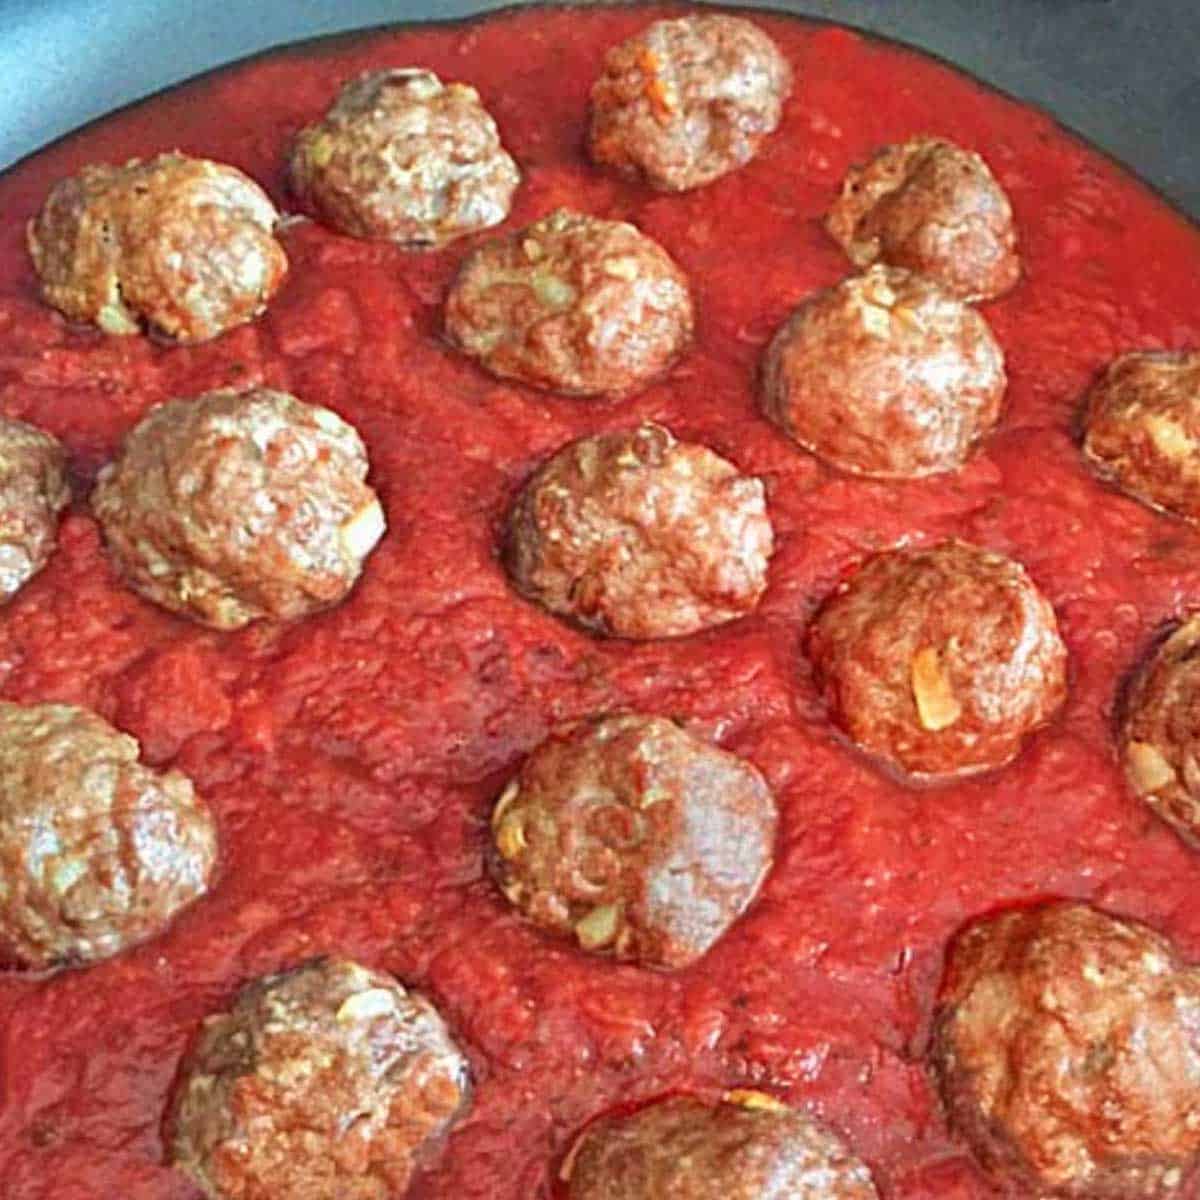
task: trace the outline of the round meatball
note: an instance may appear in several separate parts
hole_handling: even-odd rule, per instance
[[[1175,1193],[1200,1152],[1200,971],[1180,964],[1167,940],[1144,926],[1107,915],[1083,903],[1056,902],[983,917],[965,929],[950,949],[935,1020],[931,1062],[951,1124],[993,1176],[1028,1195],[1145,1200]]]
[[[695,318],[687,278],[664,249],[630,225],[560,209],[518,232],[486,242],[467,258],[446,300],[445,325],[449,339],[493,374],[540,388],[575,395],[623,395],[644,387],[671,366],[690,342]]]
[[[240,992],[230,1012],[208,1018],[183,1065],[170,1119],[172,1164],[190,1176],[210,1200],[382,1200],[403,1195],[416,1169],[435,1155],[439,1142],[469,1107],[468,1063],[433,1006],[386,975],[349,961],[322,959],[249,985]]]
[[[877,262],[908,269],[937,281],[945,290],[964,300],[990,299],[1008,291],[1019,279],[1020,267],[1010,202],[981,156],[939,138],[919,137],[883,148],[867,165],[851,169],[826,220],[827,230],[857,266],[865,267]]]
[[[344,85],[324,119],[298,133],[291,153],[290,174],[295,194],[325,222],[338,231],[362,238],[386,239],[416,247],[434,247],[505,220],[520,177],[516,164],[501,144],[497,128],[473,87],[460,83],[445,84],[429,70],[410,68],[369,72]]]
[[[769,36],[746,19],[714,14],[658,21],[607,53],[602,74],[593,87],[589,144],[593,160],[639,178],[659,190],[680,191],[704,185],[744,165],[756,155],[763,140],[778,126],[792,82],[791,68]]]
[[[1200,523],[1200,352],[1182,353],[1139,352],[1127,354],[1115,360],[1088,393],[1084,418],[1083,454],[1096,473],[1131,496],[1156,509],[1168,511],[1194,523]]]
[[[205,893],[212,877],[217,849],[214,821],[187,777],[175,770],[160,772],[139,763],[139,744],[90,711],[70,705],[22,705],[0,701],[0,960],[36,969],[100,960],[160,933],[178,911]]]
[[[510,515],[503,554],[510,576],[519,591],[555,614],[568,617],[596,633],[629,638],[678,637],[735,619],[753,610],[766,587],[773,537],[761,480],[740,474],[733,465],[703,445],[677,442],[665,428],[646,423],[637,429],[581,439],[560,450],[527,482]]]
[[[963,775],[998,767],[1017,755],[1025,735],[1051,718],[1066,697],[1066,653],[1052,609],[1018,562],[955,540],[928,549],[898,550],[878,555],[856,572],[821,610],[810,629],[807,648],[834,721],[864,750],[915,777]]]
[[[28,228],[28,243],[46,301],[70,318],[94,323],[108,334],[137,334],[141,321],[179,342],[201,342],[254,318],[280,286],[289,264],[273,232],[279,216],[263,189],[234,167],[178,154],[165,154],[148,161],[132,160],[123,166],[93,165],[57,184]]]
[[[366,557],[385,531],[385,517],[374,491],[364,483],[369,464],[358,432],[334,413],[281,392],[260,389],[241,393],[224,390],[156,405],[127,437],[117,460],[102,471],[91,504],[126,582],[147,599],[217,629],[236,629],[258,618],[290,621],[339,603],[356,583]]]
[[[63,449],[53,437],[20,421],[0,417],[0,602],[10,600],[25,583],[44,567],[55,547],[59,515],[70,499]]]
[[[999,418],[1006,384],[1003,354],[984,318],[933,282],[903,270],[879,266],[806,300],[772,340],[763,365],[763,407],[766,415],[799,445],[844,471],[876,478],[916,478],[959,469]]]
[[[869,1170],[837,1137],[770,1097],[758,1092],[734,1091],[714,1107],[684,1096],[659,1101],[628,1115],[601,1119],[586,1129],[563,1166],[567,1200],[814,1200],[875,1200],[877,1194]]]
[[[753,765],[690,734],[666,718],[628,714],[594,718],[562,728],[535,749],[498,801],[492,815],[493,872],[504,895],[530,920],[553,933],[574,938],[583,949],[650,966],[680,969],[704,955],[754,899],[772,861],[777,816],[773,795]]]

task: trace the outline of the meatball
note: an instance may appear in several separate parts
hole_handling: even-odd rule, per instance
[[[766,415],[799,445],[844,471],[877,478],[914,478],[957,470],[999,419],[1006,381],[1002,351],[983,318],[932,281],[903,270],[879,266],[806,300],[772,340],[763,365],[763,407]]]
[[[322,959],[249,985],[240,992],[230,1012],[208,1018],[183,1065],[170,1117],[171,1163],[191,1177],[210,1200],[385,1200],[403,1195],[415,1170],[435,1154],[437,1145],[469,1106],[468,1063],[433,1006],[386,975],[349,961]]]
[[[602,74],[593,87],[589,143],[592,160],[645,180],[652,188],[678,192],[704,185],[746,164],[756,155],[763,140],[778,126],[792,82],[791,68],[769,36],[745,19],[717,14],[658,21],[607,53]]]
[[[356,582],[366,557],[385,531],[385,517],[374,491],[364,483],[369,464],[358,432],[334,413],[281,392],[260,389],[242,393],[220,390],[155,406],[127,437],[117,460],[102,471],[91,504],[126,582],[147,599],[217,629],[236,629],[258,618],[290,621],[341,602]]]
[[[951,946],[938,1004],[930,1058],[951,1123],[990,1173],[1028,1195],[1137,1200],[1173,1194],[1200,1153],[1200,971],[1181,965],[1166,939],[1140,924],[1112,917],[1080,902],[1057,902],[989,915],[971,924]]]
[[[10,600],[25,583],[44,567],[55,547],[59,514],[70,500],[63,449],[53,437],[20,421],[0,417],[0,602]]]
[[[734,1091],[714,1107],[684,1096],[658,1101],[630,1115],[600,1119],[585,1131],[565,1163],[566,1200],[818,1200],[875,1200],[877,1193],[867,1167],[837,1138],[805,1117],[760,1092]]]
[[[770,789],[753,765],[688,733],[666,718],[630,714],[597,717],[562,728],[536,748],[500,797],[492,815],[492,869],[502,893],[530,920],[553,933],[575,938],[584,950],[656,967],[681,968],[703,956],[753,900],[772,862],[777,813]]]
[[[494,374],[540,388],[575,395],[622,395],[643,388],[671,366],[690,342],[695,318],[687,278],[664,249],[630,225],[560,209],[519,232],[487,241],[467,258],[446,300],[445,329],[452,342]]]
[[[501,144],[494,120],[482,105],[475,89],[463,83],[445,84],[431,71],[412,68],[369,72],[346,84],[323,120],[299,132],[291,153],[290,176],[295,194],[332,228],[355,237],[385,239],[417,247],[435,247],[505,220],[520,177],[516,164]]]
[[[915,777],[965,775],[1001,766],[1017,754],[1026,735],[1049,719],[1064,701],[1066,653],[1052,609],[1018,562],[955,540],[928,549],[898,550],[876,556],[853,575],[819,613],[809,632],[808,651],[834,721],[864,750]]]
[[[1115,360],[1088,393],[1084,418],[1083,454],[1096,473],[1128,494],[1154,508],[1170,512],[1194,523],[1200,523],[1200,352],[1182,353],[1141,352],[1127,354]]]
[[[882,149],[867,165],[851,169],[826,219],[826,229],[859,268],[879,262],[925,275],[962,300],[990,299],[1010,290],[1021,275],[1010,201],[981,157],[940,138],[919,137]]]
[[[753,610],[766,587],[773,537],[761,480],[740,474],[736,467],[703,445],[677,442],[665,428],[648,423],[632,430],[580,439],[557,452],[528,482],[510,513],[504,551],[508,573],[519,591],[549,610],[600,634],[632,638],[678,637],[735,619]]]
[[[70,705],[0,703],[0,958],[11,964],[40,969],[100,960],[160,933],[178,911],[205,893],[212,876],[217,851],[214,821],[187,777],[175,770],[160,772],[139,763],[139,744],[90,711]]]
[[[137,334],[141,321],[179,342],[201,342],[254,318],[280,286],[288,267],[284,251],[272,233],[279,216],[263,189],[234,167],[178,154],[165,154],[148,161],[132,160],[123,166],[93,165],[57,184],[28,228],[28,242],[46,302],[73,319],[92,322],[109,334]]]

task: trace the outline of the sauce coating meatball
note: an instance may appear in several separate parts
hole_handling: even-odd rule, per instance
[[[753,900],[772,862],[777,815],[773,795],[753,765],[688,733],[665,718],[630,714],[593,718],[559,730],[534,750],[499,799],[492,815],[493,873],[503,894],[530,920],[553,933],[575,938],[582,949],[652,966],[678,969],[703,956]]]
[[[213,161],[166,153],[148,161],[134,159],[122,166],[91,165],[53,187],[39,215],[28,225],[28,243],[46,301],[70,318],[94,323],[108,334],[137,334],[142,321],[179,342],[201,342],[256,317],[279,287],[289,264],[273,231],[279,216],[263,189],[237,169]]]
[[[324,119],[297,134],[290,160],[291,183],[298,197],[331,227],[356,237],[385,239],[418,247],[434,247],[505,220],[520,177],[516,164],[501,144],[495,123],[473,87],[460,83],[445,84],[431,71],[412,68],[369,72],[345,84]]]
[[[744,165],[756,155],[763,140],[778,126],[792,82],[791,68],[772,40],[748,20],[724,15],[705,15],[658,21],[607,53],[602,74],[593,87],[589,146],[593,161],[641,178],[659,190],[678,191],[702,186]]]
[[[489,240],[467,257],[446,300],[445,325],[449,340],[495,375],[540,388],[575,395],[623,395],[643,387],[665,372],[689,344],[695,320],[687,277],[662,247],[630,225],[561,209],[508,236]]]
[[[1025,736],[1050,718],[1066,697],[1066,653],[1052,609],[1018,562],[955,540],[928,549],[891,551],[871,559],[848,580],[818,614],[808,634],[808,652],[834,721],[864,750],[917,777],[947,777],[1000,767],[1017,754]]]
[[[212,1200],[386,1200],[403,1195],[416,1168],[436,1153],[437,1145],[470,1105],[468,1063],[433,1006],[386,975],[346,960],[317,960],[289,972],[255,982],[240,991],[231,1011],[208,1019],[184,1063],[171,1114],[171,1160]]]
[[[91,504],[126,582],[146,599],[217,629],[236,629],[256,619],[291,620],[336,604],[348,594],[362,570],[363,561],[385,531],[384,513],[373,490],[364,483],[369,464],[359,434],[332,411],[302,402],[286,393],[260,389],[241,393],[223,390],[159,404],[130,432],[116,461],[102,471]]]
[[[1088,393],[1085,406],[1083,454],[1096,473],[1133,497],[1154,508],[1171,512],[1194,523],[1200,523],[1200,352],[1180,353],[1134,352],[1116,359]]]
[[[25,583],[44,567],[55,547],[59,514],[70,500],[64,452],[55,438],[18,420],[0,417],[0,602],[11,599]]]
[[[934,279],[953,295],[965,300],[990,299],[1014,287],[1021,273],[1009,200],[982,157],[940,138],[920,137],[882,149],[868,164],[849,170],[840,196],[827,214],[826,229],[859,268],[878,262],[907,269]]]
[[[935,1018],[932,1065],[953,1128],[968,1142],[983,1166],[1001,1182],[1022,1187],[1023,1194],[1119,1200],[1137,1200],[1174,1194],[1200,1152],[1200,1125],[1195,1104],[1200,1093],[1200,971],[1181,965],[1168,941],[1143,925],[1110,916],[1083,903],[1058,902],[986,916],[970,925],[951,946]]]
[[[875,1200],[877,1193],[867,1167],[836,1137],[801,1114],[758,1092],[737,1091],[728,1093],[722,1103],[712,1106],[690,1097],[677,1097],[657,1102],[630,1115],[600,1119],[583,1133],[562,1172],[567,1179],[566,1200],[861,1200]]]
[[[139,744],[90,711],[70,705],[21,705],[0,701],[0,960],[35,969],[89,962],[111,956],[162,931],[177,912],[206,892],[217,853],[215,823],[186,776],[175,770],[160,772],[139,763]]]
[[[766,354],[763,372],[763,407],[766,415],[800,446],[844,471],[876,478],[916,478],[959,469],[999,418],[1006,382],[1002,352],[984,318],[930,280],[900,269],[877,266],[805,301],[775,336]]]
[[[677,637],[738,618],[755,608],[765,588],[773,535],[760,480],[740,474],[732,464],[700,444],[677,442],[665,428],[646,423],[634,430],[580,439],[559,451],[528,481],[509,517],[504,555],[509,574],[518,590],[553,613],[569,617],[597,633],[630,638]]]

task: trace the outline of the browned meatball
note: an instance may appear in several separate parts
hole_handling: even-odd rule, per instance
[[[323,959],[251,984],[240,992],[231,1011],[208,1019],[183,1066],[170,1120],[172,1164],[189,1175],[210,1200],[386,1200],[404,1195],[415,1169],[436,1154],[439,1142],[469,1106],[468,1064],[432,1004],[386,975],[349,961]]]
[[[937,281],[950,293],[965,300],[991,299],[1011,289],[1021,273],[1009,200],[981,156],[939,138],[919,137],[883,149],[865,166],[853,168],[846,176],[841,195],[827,214],[826,228],[858,267],[878,262],[908,269]]]
[[[0,701],[0,960],[37,969],[103,959],[161,932],[177,912],[207,891],[217,852],[214,822],[186,776],[175,770],[160,772],[139,763],[139,744],[90,711],[65,704],[21,705]]]
[[[118,459],[102,471],[91,504],[126,581],[148,600],[218,629],[236,629],[256,619],[290,620],[310,614],[344,600],[362,571],[363,561],[385,531],[384,514],[375,493],[364,481],[369,464],[358,432],[334,413],[281,392],[260,389],[241,393],[223,390],[157,405],[127,436]]]
[[[1024,737],[1051,717],[1064,701],[1066,653],[1052,609],[1018,562],[955,540],[928,549],[892,551],[875,557],[853,575],[819,613],[809,632],[808,651],[834,721],[862,748],[914,776],[961,776],[1003,765],[1018,753]]]
[[[1200,524],[1200,352],[1176,353],[1139,352],[1127,354],[1115,360],[1088,393],[1084,418],[1083,454],[1097,474],[1144,503]]]
[[[323,120],[300,131],[292,150],[290,168],[292,185],[299,198],[332,228],[357,237],[385,239],[418,247],[439,246],[463,235],[498,224],[507,216],[520,176],[514,161],[502,146],[494,120],[482,105],[475,89],[459,82],[446,85],[430,70],[410,68],[369,72],[345,84]]]
[[[0,602],[11,599],[25,583],[44,567],[55,547],[59,514],[71,499],[62,447],[53,437],[20,421],[0,417]]]
[[[536,387],[576,395],[621,395],[640,389],[665,372],[689,344],[695,319],[687,278],[663,248],[630,225],[560,209],[512,235],[489,240],[467,258],[446,300],[445,327],[451,341],[492,373]]]
[[[492,817],[494,875],[507,898],[536,924],[554,933],[575,938],[582,949],[648,965],[671,968],[683,967],[704,955],[754,899],[772,861],[777,814],[771,791],[753,765],[688,733],[665,718],[630,714],[595,718],[562,728],[535,749],[498,801]]]
[[[998,420],[1006,384],[1003,355],[984,318],[931,281],[898,268],[875,267],[805,301],[773,339],[764,361],[762,405],[767,416],[801,446],[842,470],[878,478],[913,478],[957,470]]]
[[[951,1124],[990,1172],[1025,1195],[1147,1200],[1175,1192],[1200,1151],[1200,971],[1180,964],[1167,940],[1140,924],[1111,917],[1083,903],[1058,902],[986,916],[967,927],[951,947],[939,998],[931,1060]]]
[[[774,539],[760,480],[740,474],[736,467],[703,445],[677,442],[665,428],[646,423],[637,429],[581,439],[560,450],[527,482],[510,515],[503,557],[518,590],[555,614],[566,616],[601,634],[633,638],[681,636],[738,618],[755,608],[765,588]]]
[[[676,1097],[651,1104],[630,1115],[600,1119],[584,1132],[565,1164],[566,1200],[875,1200],[877,1194],[868,1168],[837,1138],[801,1114],[759,1092],[735,1091],[714,1107],[689,1097]]]
[[[590,150],[593,160],[642,179],[660,190],[678,191],[702,186],[744,165],[756,155],[763,140],[778,126],[792,82],[791,68],[771,39],[755,25],[741,18],[717,14],[658,21],[607,53],[603,73],[592,89]]]
[[[132,160],[123,166],[93,165],[57,184],[28,228],[29,248],[42,284],[43,299],[70,318],[91,322],[110,334],[137,334],[142,321],[180,342],[202,342],[255,317],[279,287],[287,271],[287,256],[272,234],[279,215],[260,187],[234,167],[178,154],[165,154],[148,161]]]

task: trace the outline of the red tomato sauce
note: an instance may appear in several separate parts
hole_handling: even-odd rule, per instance
[[[948,1138],[922,1059],[945,943],[964,920],[1002,903],[1048,894],[1074,895],[1147,921],[1200,959],[1200,861],[1124,791],[1114,757],[1111,714],[1120,683],[1165,622],[1200,602],[1200,535],[1099,486],[1082,467],[1071,428],[1081,393],[1099,367],[1126,349],[1200,347],[1200,234],[1144,187],[1048,119],[915,52],[781,15],[755,15],[795,65],[797,82],[780,129],[750,166],[694,193],[661,196],[590,167],[582,151],[589,88],[607,47],[677,7],[515,12],[472,24],[373,33],[251,60],[112,117],[26,161],[0,180],[0,409],[59,435],[70,451],[78,496],[50,565],[0,616],[0,690],[7,699],[87,704],[142,740],[148,760],[186,770],[220,819],[220,881],[163,936],[110,962],[45,978],[0,979],[0,1189],[7,1200],[192,1200],[197,1190],[163,1163],[161,1120],[181,1055],[199,1023],[251,979],[330,951],[387,969],[434,999],[474,1063],[475,1107],[411,1194],[421,1200],[523,1200],[544,1196],[574,1131],[603,1109],[675,1089],[763,1088],[803,1107],[849,1139],[890,1198],[984,1197],[989,1189],[964,1150]],[[266,316],[205,346],[178,348],[71,327],[39,303],[22,229],[54,181],[86,164],[175,149],[228,161],[261,180],[286,207],[282,165],[290,134],[323,111],[343,79],[367,68],[418,64],[477,86],[525,174],[509,228],[564,204],[639,224],[690,272],[700,312],[696,345],[665,382],[616,403],[556,398],[492,380],[439,340],[439,303],[471,241],[428,255],[339,237],[310,222],[286,230],[291,276]],[[846,168],[885,142],[933,131],[984,153],[1014,203],[1026,276],[1011,294],[983,308],[1007,354],[1011,384],[1002,426],[961,473],[913,483],[871,483],[836,474],[792,446],[757,412],[754,373],[766,340],[799,300],[850,270],[819,224]],[[672,976],[610,964],[543,937],[512,913],[481,869],[488,811],[505,779],[554,722],[620,706],[673,715],[759,765],[777,792],[783,818],[776,863],[759,901],[700,964]],[[119,584],[84,501],[96,472],[152,403],[222,385],[270,385],[336,409],[363,432],[391,528],[347,604],[301,624],[218,635],[153,608]],[[1054,605],[1072,658],[1066,710],[1004,771],[954,786],[916,791],[889,778],[832,735],[800,650],[806,621],[837,581],[877,547],[961,536],[1019,558]],[[699,637],[645,644],[600,641],[569,628],[512,593],[496,558],[497,527],[522,480],[566,440],[650,418],[765,478],[778,543],[768,593],[755,615]]]

